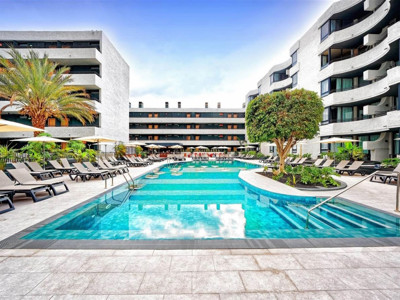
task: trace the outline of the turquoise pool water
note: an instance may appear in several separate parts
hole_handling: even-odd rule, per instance
[[[129,191],[126,186],[119,187],[91,202],[28,234],[24,239],[109,239],[113,240],[126,239],[142,240],[147,239],[247,239],[270,238],[328,238],[351,237],[390,237],[399,236],[399,218],[360,206],[344,200],[336,200],[316,210],[311,217],[309,229],[305,229],[306,210],[320,200],[313,197],[294,197],[272,194],[249,185],[238,178],[240,170],[252,169],[256,165],[235,162],[190,162],[168,165],[135,181],[141,188],[133,192]]]

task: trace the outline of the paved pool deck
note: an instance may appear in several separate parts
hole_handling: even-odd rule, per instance
[[[400,299],[400,247],[319,247],[312,248],[262,249],[200,249],[178,250],[131,249],[127,250],[109,249],[105,250],[61,249],[0,249],[0,299],[364,299]],[[0,241],[26,228],[77,205],[105,191],[103,181],[95,180],[83,183],[74,183],[64,176],[70,188],[71,192],[37,203],[23,197],[15,198],[15,211],[0,215]],[[367,181],[346,193],[343,197],[393,213],[395,202],[395,187]],[[155,164],[144,168],[131,168],[131,176],[139,176],[162,164]],[[352,177],[343,176],[341,180],[352,183],[363,178],[358,176]],[[114,186],[124,182],[123,176],[119,176],[115,179]]]

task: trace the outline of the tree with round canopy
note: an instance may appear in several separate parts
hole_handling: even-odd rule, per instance
[[[246,126],[248,137],[251,142],[271,142],[275,143],[280,160],[279,169],[274,173],[278,174],[284,171],[285,161],[291,149],[299,140],[308,139],[312,139],[318,132],[319,124],[322,120],[322,115],[324,109],[322,99],[314,92],[303,89],[296,89],[294,90],[288,90],[261,95],[251,101],[248,106],[246,112]]]

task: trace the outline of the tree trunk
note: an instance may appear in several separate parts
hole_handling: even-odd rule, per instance
[[[275,173],[278,174],[279,174],[286,171],[284,170],[285,166],[285,161],[290,150],[295,144],[296,142],[291,136],[287,141],[283,139],[275,139],[273,140],[275,143],[277,147],[277,152],[279,156],[280,160],[279,168],[278,172]],[[286,146],[285,144],[286,142]]]
[[[32,117],[32,126],[38,128],[43,129],[44,131],[46,123],[46,118],[45,118],[41,116],[36,116],[38,117]],[[41,132],[42,131],[35,131],[34,133],[34,137],[38,136]]]

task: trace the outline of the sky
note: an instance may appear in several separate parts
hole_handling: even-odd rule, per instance
[[[268,71],[270,67],[289,58],[289,49],[333,2],[332,0],[0,0],[1,11],[0,30],[103,30],[130,66],[130,100],[133,107],[137,107],[138,101],[142,101],[146,107],[163,107],[165,101],[169,101],[171,107],[176,107],[178,101],[182,102],[182,107],[204,107],[204,102],[208,102],[210,107],[216,107],[218,101],[224,107],[241,107],[247,92],[257,88],[257,83]]]

